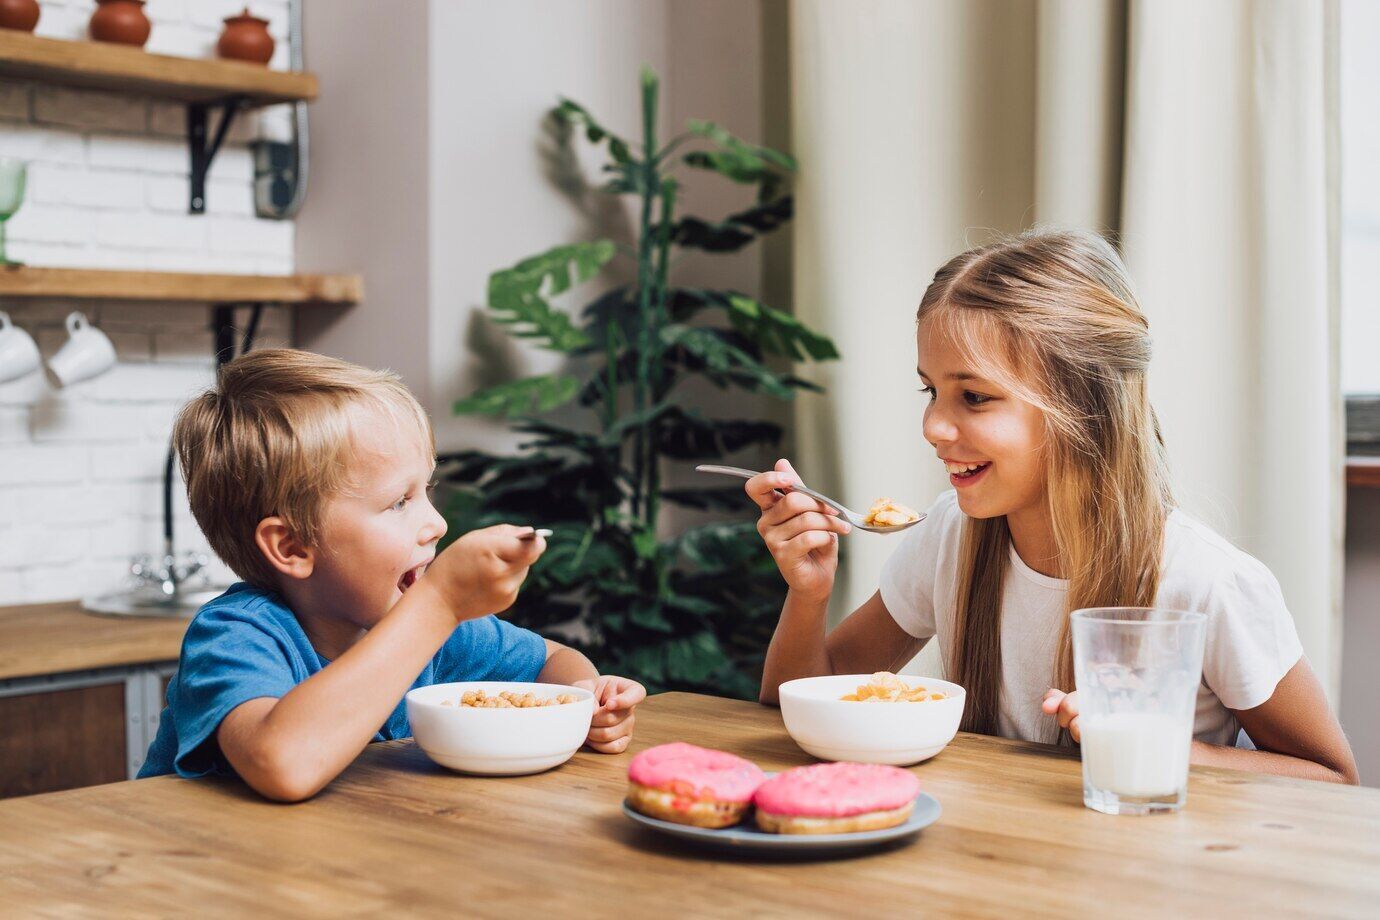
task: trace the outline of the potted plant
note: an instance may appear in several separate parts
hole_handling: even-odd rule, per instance
[[[559,123],[607,151],[608,194],[635,197],[641,218],[629,247],[604,239],[555,247],[491,275],[488,285],[489,314],[513,336],[569,356],[569,372],[533,376],[482,390],[454,404],[454,411],[502,417],[526,439],[514,457],[467,451],[442,458],[451,536],[504,520],[552,528],[548,551],[534,567],[510,616],[516,622],[569,640],[611,671],[636,677],[653,689],[692,689],[743,697],[755,696],[763,658],[786,588],[755,530],[755,518],[740,487],[666,488],[663,465],[716,459],[752,445],[778,443],[780,426],[760,418],[710,418],[688,402],[681,384],[690,378],[786,400],[813,386],[772,364],[837,358],[833,342],[788,315],[740,292],[672,286],[668,270],[676,250],[735,251],[790,220],[793,204],[783,181],[796,164],[786,154],[742,141],[712,122],[690,121],[685,132],[661,145],[656,135],[658,79],[646,69],[641,76],[642,139],[636,144],[614,135],[577,103],[564,99],[554,113]],[[678,167],[704,170],[756,188],[756,203],[719,221],[677,214]],[[594,277],[622,251],[636,263],[635,280],[601,295],[575,316],[554,308],[551,299]],[[659,536],[658,523],[667,505],[738,512],[738,520],[697,525],[671,537]]]

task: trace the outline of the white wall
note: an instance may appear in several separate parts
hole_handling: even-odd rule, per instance
[[[602,158],[581,139],[574,144],[576,163],[563,164],[544,119],[562,95],[578,100],[613,130],[632,140],[639,137],[638,71],[644,62],[662,75],[662,137],[691,117],[715,119],[749,139],[763,135],[762,4],[717,0],[609,0],[569,4],[522,0],[500,4],[473,0],[410,0],[383,11],[364,0],[307,0],[307,63],[323,80],[322,101],[314,107],[312,194],[299,220],[298,263],[303,270],[345,264],[364,272],[367,302],[358,310],[321,323],[306,318],[298,328],[303,346],[399,371],[431,412],[441,450],[512,444],[501,425],[450,415],[450,404],[480,386],[555,366],[559,357],[514,345],[483,316],[488,274],[552,246],[608,235],[627,240],[633,226],[625,206],[578,183],[600,184]],[[673,280],[731,286],[753,293],[760,288],[761,250],[732,256],[686,256]],[[696,214],[720,216],[749,202],[750,191],[685,170],[685,202]],[[409,55],[374,56],[371,68],[357,66],[379,45],[412,49]],[[580,307],[599,290],[593,285],[570,296],[568,306]],[[609,278],[628,277],[627,261],[612,266]]]
[[[367,0],[304,0],[305,64],[320,79],[320,98],[311,107],[311,170],[307,198],[297,220],[297,266],[304,271],[348,270],[364,275],[365,302],[347,311],[300,313],[296,339],[305,348],[372,366],[396,369],[419,398],[428,402],[427,328],[429,307],[427,225],[430,204],[427,101],[428,7],[426,0],[404,0],[383,4]]]
[[[1380,393],[1380,290],[1374,282],[1374,266],[1380,263],[1380,170],[1380,120],[1377,116],[1376,97],[1380,89],[1380,58],[1374,42],[1380,33],[1380,5],[1366,0],[1341,0],[1342,221],[1342,380],[1344,393]],[[1380,786],[1380,721],[1374,706],[1380,698],[1380,672],[1373,663],[1380,652],[1380,489],[1354,488],[1348,491],[1344,596],[1344,635],[1340,718],[1350,737],[1365,785]]]
[[[52,355],[66,336],[61,321],[71,309],[82,309],[113,338],[119,362],[114,372],[66,391],[51,390],[39,374],[0,387],[0,604],[65,599],[117,586],[133,553],[161,551],[161,474],[172,418],[184,398],[213,381],[213,347],[209,308],[152,304],[8,300],[0,305]],[[232,132],[211,168],[206,215],[189,216],[184,108],[142,97],[70,90],[0,79],[0,154],[30,161],[27,200],[9,224],[10,256],[33,265],[286,274],[293,270],[293,225],[254,218],[251,193],[252,165],[245,141],[260,131],[282,133],[282,111],[244,118]],[[148,50],[194,57],[211,57],[222,19],[243,5],[229,0],[155,0],[147,5],[153,24]],[[83,40],[92,0],[44,0],[37,35]],[[254,11],[268,17],[279,44],[274,66],[286,64],[286,0],[255,0]],[[270,308],[263,319],[261,344],[285,344],[289,333],[286,311]],[[178,502],[179,549],[207,549],[183,499]]]
[[[1342,380],[1344,392],[1380,394],[1380,287],[1375,284],[1373,267],[1380,264],[1380,168],[1380,110],[1376,101],[1380,88],[1380,55],[1376,43],[1380,30],[1380,5],[1370,0],[1341,0],[1341,71],[1340,84],[1342,132]]]

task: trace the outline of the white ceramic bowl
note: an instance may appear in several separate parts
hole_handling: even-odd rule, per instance
[[[803,678],[786,682],[779,687],[780,708],[787,731],[803,750],[823,760],[886,764],[899,766],[915,764],[934,756],[950,742],[959,728],[966,696],[962,686],[933,678],[904,674],[899,676],[910,686],[920,686],[946,694],[946,699],[921,702],[875,703],[841,701],[840,696],[853,693],[871,679],[870,673]]]
[[[416,742],[433,761],[452,770],[483,775],[520,775],[543,771],[564,763],[579,749],[588,735],[595,707],[591,691],[564,685],[515,682],[454,682],[413,689],[405,697],[408,716]],[[463,692],[479,689],[492,696],[506,690],[549,697],[570,693],[580,698],[575,702],[541,707],[491,709],[459,706]],[[453,705],[442,705],[442,700],[449,700]]]

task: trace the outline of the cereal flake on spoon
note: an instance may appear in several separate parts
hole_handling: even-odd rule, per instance
[[[908,507],[894,501],[888,497],[883,497],[874,502],[866,514],[864,520],[867,525],[878,526],[898,526],[908,524],[919,519],[919,513]]]

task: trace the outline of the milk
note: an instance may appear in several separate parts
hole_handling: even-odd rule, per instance
[[[1153,713],[1116,713],[1080,719],[1082,757],[1086,779],[1095,788],[1122,796],[1147,797],[1175,795],[1186,786],[1191,733],[1184,717]]]

